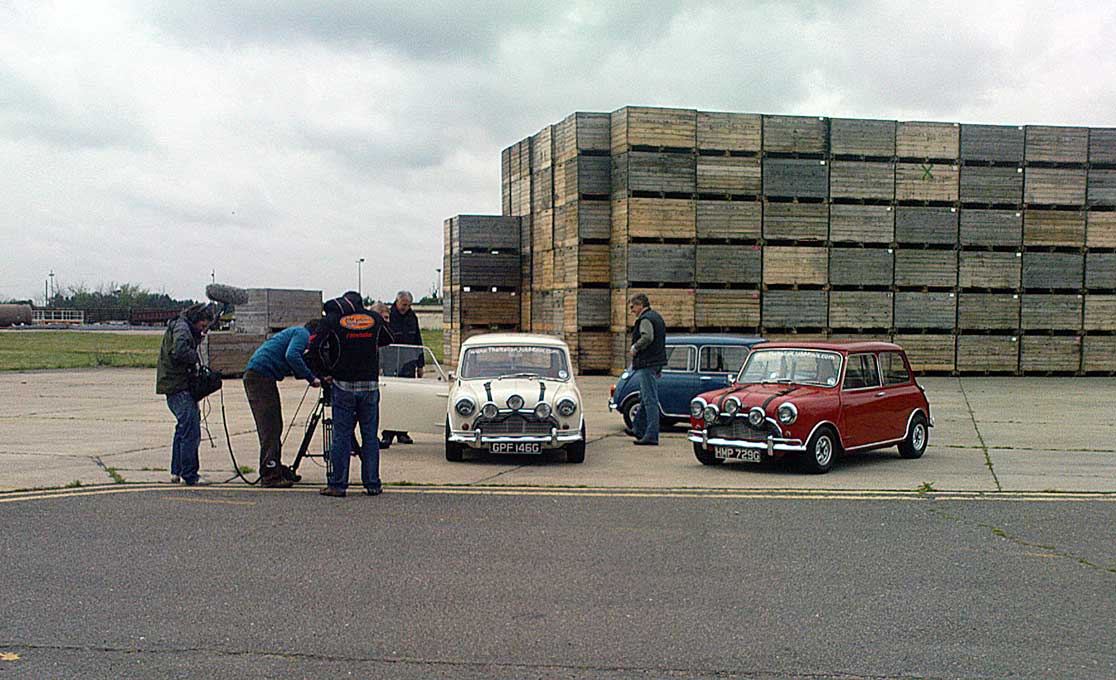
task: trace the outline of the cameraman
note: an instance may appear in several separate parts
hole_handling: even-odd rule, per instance
[[[214,319],[214,310],[209,304],[199,303],[189,307],[168,323],[161,345],[157,366],[156,394],[166,395],[169,410],[175,415],[177,422],[173,438],[171,463],[172,483],[183,481],[188,485],[207,484],[199,476],[200,413],[197,401],[192,395],[190,389],[190,378],[195,373],[200,362],[197,348]]]
[[[313,320],[302,326],[287,328],[266,341],[254,353],[248,363],[242,379],[256,426],[260,445],[260,485],[264,488],[290,488],[296,480],[291,470],[281,464],[281,438],[283,423],[281,404],[277,383],[290,375],[307,381],[312,387],[319,387],[321,383],[304,361],[303,356],[312,334],[317,331],[319,321]]]
[[[377,432],[379,413],[379,347],[392,343],[392,336],[383,317],[365,309],[359,292],[349,291],[341,297],[326,302],[323,307],[326,314],[315,340],[334,342],[337,349],[330,373],[332,381],[333,439],[330,455],[331,463],[328,485],[319,492],[325,496],[344,497],[349,483],[349,460],[353,447],[354,421],[360,424],[362,443],[359,453],[361,460],[361,480],[367,495],[378,495],[383,491],[379,473],[379,450]]]

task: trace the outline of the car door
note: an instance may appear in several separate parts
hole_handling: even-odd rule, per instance
[[[881,429],[886,429],[888,439],[897,439],[905,436],[907,424],[910,414],[919,403],[920,392],[913,382],[903,355],[897,351],[879,352],[880,368],[883,385],[881,390],[884,394],[881,406],[882,420],[880,424]]]
[[[407,378],[392,376],[381,376],[379,383],[380,393],[380,429],[416,433],[440,434],[444,432],[450,383],[447,376],[428,348],[423,348],[426,359],[423,378]]]
[[[704,390],[700,387],[696,371],[696,363],[697,349],[695,345],[667,345],[668,364],[663,368],[658,385],[660,408],[663,414],[678,417],[688,417],[690,400],[697,394]]]
[[[887,435],[880,432],[879,425],[882,420],[880,410],[884,394],[881,390],[878,362],[875,353],[868,353],[849,354],[846,364],[845,374],[841,392],[842,421],[841,432],[843,445],[847,448],[854,448],[888,439]]]

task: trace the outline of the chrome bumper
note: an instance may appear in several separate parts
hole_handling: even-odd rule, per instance
[[[614,411],[618,410],[618,405],[610,398],[608,403],[608,407],[610,411]]]
[[[449,441],[477,447],[493,443],[538,443],[554,447],[563,444],[582,441],[581,430],[559,430],[552,427],[550,435],[534,434],[523,434],[485,435],[480,431],[468,430],[455,430],[450,433]]]
[[[765,441],[756,441],[716,438],[709,438],[707,430],[690,430],[688,436],[689,441],[701,444],[705,447],[712,446],[720,446],[767,451],[767,456],[773,456],[777,453],[802,453],[807,450],[801,440],[793,439],[775,438],[769,435]]]

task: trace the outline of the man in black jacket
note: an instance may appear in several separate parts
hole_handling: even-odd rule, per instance
[[[659,437],[659,415],[660,411],[657,384],[663,366],[667,364],[665,341],[666,329],[664,320],[659,313],[651,308],[648,296],[639,292],[629,298],[629,310],[636,318],[632,331],[632,345],[629,351],[632,361],[633,378],[639,386],[640,408],[634,419],[633,428],[636,439],[634,444],[657,446]]]
[[[422,346],[423,342],[418,317],[412,308],[413,296],[409,291],[398,291],[394,304],[389,308],[390,320],[389,326],[394,339],[394,344],[405,345]],[[422,378],[424,371],[425,358],[422,349],[407,347],[398,348],[400,364],[397,377],[410,378]],[[382,432],[381,447],[386,448],[391,445],[393,437],[401,444],[413,444],[413,440],[407,432],[386,430]]]
[[[165,394],[169,410],[175,415],[177,422],[173,438],[171,465],[171,482],[176,483],[183,480],[188,486],[198,484],[201,479],[199,475],[200,413],[197,401],[190,392],[190,379],[199,364],[198,345],[215,317],[213,307],[200,302],[184,310],[174,319],[169,322],[163,338],[157,364],[156,394]]]
[[[327,372],[332,380],[333,441],[330,455],[331,465],[326,487],[320,491],[323,496],[345,497],[349,481],[349,460],[353,447],[353,433],[356,422],[360,425],[362,444],[360,448],[361,479],[366,495],[379,495],[383,489],[379,473],[379,450],[377,434],[379,414],[379,347],[392,343],[392,336],[381,316],[364,309],[360,294],[351,290],[341,297],[326,302],[323,307],[326,314],[315,337],[315,343],[329,342],[337,349]]]

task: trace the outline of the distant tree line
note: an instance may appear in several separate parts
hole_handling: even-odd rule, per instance
[[[66,286],[48,299],[48,307],[91,310],[112,308],[124,310],[137,308],[152,309],[182,309],[195,303],[193,299],[177,300],[164,293],[155,293],[138,284],[127,283],[119,284],[112,282],[100,285],[94,290],[83,284]]]

